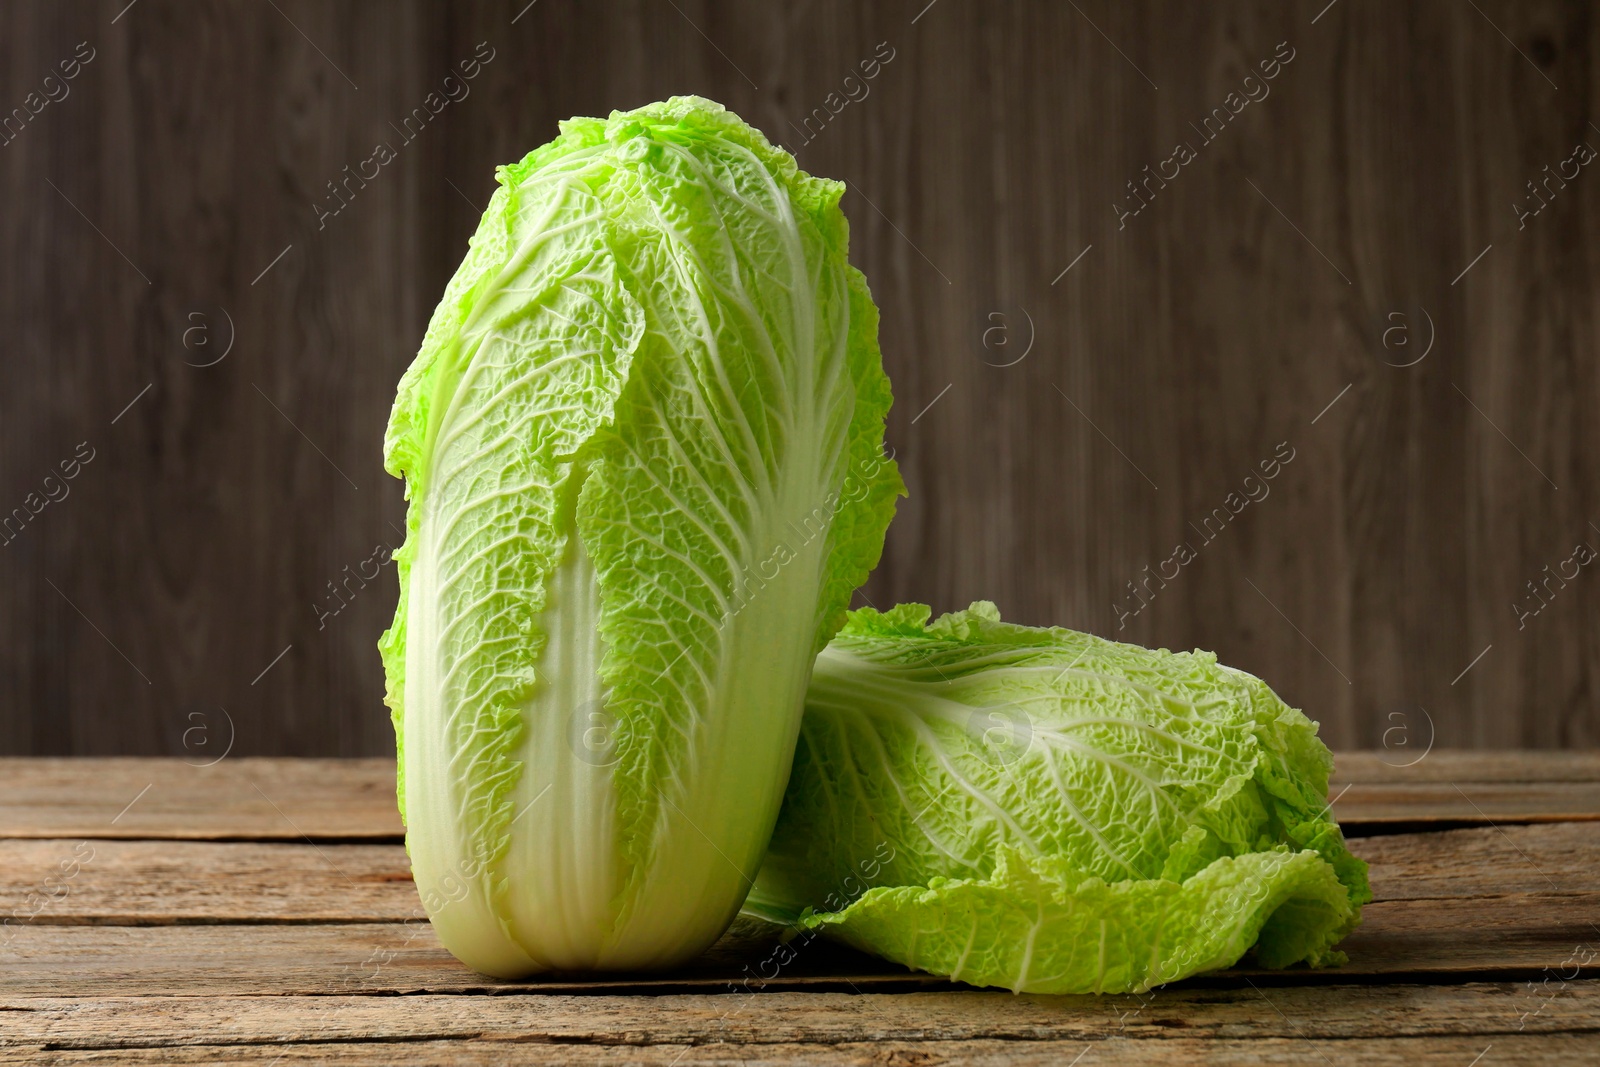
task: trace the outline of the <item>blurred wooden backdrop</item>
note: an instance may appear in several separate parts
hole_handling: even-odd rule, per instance
[[[888,432],[910,487],[867,599],[923,599],[942,611],[988,597],[1010,618],[1176,648],[1209,647],[1309,711],[1334,746],[1388,746],[1399,762],[1426,746],[1582,746],[1600,743],[1600,577],[1577,546],[1600,548],[1597,299],[1600,175],[1577,146],[1600,147],[1600,22],[1585,4],[1360,0],[1240,3],[744,3],[683,0],[485,4],[28,0],[4,10],[0,230],[0,510],[26,509],[0,550],[0,753],[216,752],[344,755],[391,749],[375,641],[394,608],[393,574],[373,550],[399,542],[401,487],[380,471],[380,440],[395,384],[504,164],[553,136],[556,122],[688,91],[715,97],[796,151],[806,169],[848,181],[853,250],[883,309],[882,342],[897,401]],[[419,132],[401,126],[463,61],[493,53]],[[398,155],[341,206],[328,191],[383,141]]]

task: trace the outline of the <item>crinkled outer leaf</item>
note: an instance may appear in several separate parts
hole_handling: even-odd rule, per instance
[[[876,341],[876,313],[860,276],[849,267],[841,184],[811,177],[730,112],[699,98],[677,98],[636,111],[562,123],[562,137],[499,172],[499,187],[400,387],[386,440],[386,467],[408,483],[408,539],[398,555],[402,591],[394,625],[381,642],[401,759],[400,796],[418,888],[445,945],[475,968],[505,976],[556,968],[665,966],[701,950],[731,921],[759,862],[789,768],[812,656],[841,624],[848,595],[876,563],[901,481],[881,442],[890,397]]]
[[[1253,938],[1263,923],[1275,934],[1260,956],[1274,964],[1331,962],[1331,946],[1353,928],[1369,895],[1364,863],[1350,855],[1325,800],[1332,757],[1316,736],[1316,726],[1251,675],[1219,665],[1212,654],[1154,651],[1070,631],[1004,624],[990,603],[931,622],[922,604],[855,612],[815,665],[793,772],[769,853],[748,907],[755,914],[791,922],[810,908],[828,932],[911,965],[951,974],[930,950],[912,958],[890,926],[925,932],[963,915],[960,938],[972,933],[985,968],[962,970],[966,980],[1043,991],[1132,989],[1153,974],[1181,977],[1163,960],[1193,961],[1182,973],[1230,963],[1251,944],[1232,935],[1221,940],[1182,916],[1210,915],[1236,898],[1218,887],[1252,877],[1262,884],[1254,918],[1242,911],[1226,925]],[[1133,940],[1157,928],[1124,924],[1126,901],[1169,901],[1174,921],[1162,927],[1144,968],[1076,971],[1046,988],[1037,969],[1016,969],[1015,946],[1001,942],[1038,908],[1039,878],[1053,883],[1046,895],[1075,917],[1051,920],[1034,938],[1076,930],[1087,908],[1120,927],[1115,936]],[[1344,893],[1344,906],[1263,908],[1259,901],[1322,898],[1329,880]],[[1050,945],[1057,958],[1079,950]],[[1237,952],[1226,960],[1206,945]]]
[[[1260,960],[1278,966],[1305,959],[1324,961],[1336,932],[1352,919],[1349,895],[1331,867],[1314,853],[1278,849],[1219,858],[1182,882],[1161,878],[1112,881],[1082,874],[1056,857],[1033,856],[1002,845],[991,878],[981,880],[932,879],[927,887],[875,887],[838,913],[807,914],[798,925],[823,930],[846,943],[905,965],[974,984],[1035,993],[1139,992],[1196,973],[1231,965],[1254,945]]]

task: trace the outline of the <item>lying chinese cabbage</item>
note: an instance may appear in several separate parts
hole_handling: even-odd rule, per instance
[[[792,775],[769,853],[747,907],[753,914],[815,930],[907,966],[977,984],[1041,993],[1129,992],[1234,963],[1253,947],[1256,961],[1270,967],[1341,962],[1333,946],[1358,923],[1360,906],[1371,899],[1364,863],[1349,854],[1325,798],[1332,761],[1312,722],[1251,675],[1219,665],[1213,654],[1153,651],[1066,630],[1004,624],[991,603],[933,621],[925,605],[857,611],[816,662]]]
[[[901,481],[882,444],[890,395],[877,344],[877,314],[862,276],[849,266],[841,184],[803,174],[790,156],[719,105],[692,97],[563,124],[559,138],[498,172],[499,186],[399,388],[386,438],[386,469],[405,480],[409,505],[396,620],[381,642],[399,751],[399,794],[415,881],[442,943],[473,969],[504,977],[557,969],[665,967],[692,957],[718,937],[735,915],[760,864],[787,778],[813,658],[842,623],[848,596],[877,562]]]

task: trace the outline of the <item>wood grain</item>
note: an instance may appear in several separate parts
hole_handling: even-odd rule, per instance
[[[726,991],[760,974],[772,944],[771,933],[723,943],[694,964],[667,975],[604,975],[505,982],[469,972],[440,946],[430,926],[419,920],[409,923],[372,922],[234,926],[204,925],[138,926],[24,925],[11,928],[5,948],[14,959],[0,975],[0,994],[9,996],[112,995],[401,993],[491,991],[665,993],[684,989]],[[1542,980],[1552,974],[1600,975],[1599,894],[1592,892],[1390,901],[1366,906],[1362,926],[1341,945],[1350,962],[1328,972],[1267,971],[1245,965],[1204,978],[1202,982],[1275,984],[1397,976],[1418,980],[1468,979],[1475,975]],[[819,940],[810,943],[762,989],[900,990],[946,986],[945,982]]]
[[[1329,792],[1336,814],[1348,831],[1359,833],[1368,828],[1384,828],[1399,824],[1461,823],[1468,824],[1557,821],[1600,818],[1600,753],[1583,751],[1553,753],[1517,752],[1490,753],[1456,750],[1410,750],[1399,746],[1389,750],[1338,753]]]
[[[0,907],[36,912],[28,921],[38,925],[166,925],[186,923],[404,922],[418,917],[420,905],[403,847],[395,845],[230,842],[0,839]],[[1594,904],[1600,917],[1600,825],[1582,821],[1371,837],[1353,841],[1353,851],[1368,862],[1375,901],[1473,900],[1498,896],[1571,897]]]
[[[176,923],[389,922],[425,918],[403,846],[374,845],[91,840],[0,840],[0,902],[9,911],[34,896],[24,907],[40,909],[31,922],[43,925],[168,925]]]
[[[1391,750],[1341,751],[1336,754],[1331,782],[1333,791],[1346,784],[1399,786],[1425,784],[1600,784],[1600,751],[1508,751],[1486,752],[1446,749],[1406,753],[1398,748]]]
[[[400,840],[403,832],[395,800],[395,767],[393,759],[343,760],[229,758],[208,767],[173,758],[40,759],[0,759],[0,837],[161,838],[213,840],[224,837],[257,840]]]
[[[1426,782],[1415,783],[1335,785],[1333,811],[1348,833],[1383,832],[1395,827],[1425,827],[1431,824],[1494,824],[1528,822],[1553,822],[1600,819],[1600,782]]]
[[[390,770],[384,762],[248,761],[201,770],[161,760],[0,763],[6,811],[34,830],[83,822],[102,800],[143,774],[167,797],[138,838],[12,836],[0,840],[0,900],[12,920],[0,928],[0,1064],[490,1064],[621,1063],[675,1067],[693,1063],[988,1064],[1147,1064],[1355,1062],[1421,1064],[1588,1062],[1600,1054],[1600,823],[1584,819],[1388,834],[1354,839],[1354,850],[1369,861],[1376,899],[1343,946],[1350,963],[1335,969],[1268,972],[1246,965],[1135,996],[1045,997],[974,991],[817,940],[762,982],[777,931],[743,919],[699,961],[666,975],[555,976],[513,983],[473,974],[446,953],[420,918],[403,848],[378,838],[258,839],[268,821],[258,784],[296,795],[288,810],[311,820],[325,804],[375,811]],[[1515,755],[1502,760],[1442,759],[1421,786],[1474,776],[1468,787],[1535,784],[1557,789],[1584,784],[1593,769],[1579,761]],[[1375,787],[1406,784],[1408,772],[1358,758],[1345,761],[1348,780]],[[53,811],[51,793],[78,798]]]
[[[1600,753],[1585,751],[1550,753],[1518,752],[1491,753],[1456,750],[1409,749],[1398,745],[1391,750],[1339,753],[1329,791],[1341,823],[1358,833],[1367,827],[1382,828],[1400,824],[1534,822],[1600,818]]]
[[[10,1021],[0,1046],[48,1043],[60,1050],[376,1040],[403,1041],[459,1039],[605,1045],[674,1045],[720,1041],[741,1045],[900,1041],[946,1042],[997,1039],[1025,1042],[1099,1041],[1116,1036],[1159,1041],[1176,1037],[1230,1039],[1309,1038],[1339,1040],[1368,1037],[1539,1034],[1600,1030],[1600,981],[1571,981],[1530,989],[1526,983],[1475,983],[1437,987],[1406,985],[1335,985],[1270,989],[1164,989],[1140,996],[1054,997],[975,992],[671,995],[659,997],[415,995],[403,999],[369,996],[103,997],[8,998],[0,1003]]]
[[[338,761],[336,774],[327,760],[229,758],[207,768],[179,759],[106,758],[89,763],[67,759],[0,758],[0,838],[140,838],[353,841],[400,841],[403,831],[394,802],[394,763],[383,759]],[[1487,755],[1440,751],[1411,767],[1390,766],[1388,753],[1340,753],[1330,791],[1335,813],[1350,834],[1408,824],[1537,822],[1600,818],[1600,758],[1591,753],[1559,753],[1546,764],[1532,753],[1510,753],[1502,763]]]
[[[575,0],[483,3],[139,0],[8,5],[0,114],[18,106],[81,40],[98,51],[70,91],[0,150],[0,310],[10,354],[0,371],[0,514],[10,514],[83,441],[97,458],[0,553],[0,754],[181,754],[222,748],[226,708],[237,755],[392,754],[375,643],[397,595],[391,572],[332,601],[328,587],[399,534],[402,490],[380,468],[380,441],[396,383],[492,189],[494,168],[551,139],[558,121],[692,90],[719,99],[796,150],[805,168],[847,181],[853,252],[881,306],[883,355],[897,395],[888,430],[910,489],[862,602],[924,601],[943,611],[990,598],[1010,617],[1174,648],[1211,648],[1309,711],[1336,747],[1379,746],[1403,722],[1416,752],[1426,709],[1440,745],[1493,749],[1600,745],[1596,579],[1590,572],[1526,599],[1600,519],[1599,318],[1594,312],[1600,185],[1587,170],[1523,226],[1512,204],[1586,137],[1600,83],[1600,30],[1585,6],[1546,0],[1406,7],[1350,1],[1321,13],[1262,0],[992,5],[963,0],[763,7],[722,0],[581,5]],[[451,106],[325,226],[314,205],[483,41],[497,56]],[[1125,225],[1115,205],[1283,42],[1295,59]],[[1283,441],[1296,451],[1267,494],[1209,540],[1195,531]],[[799,127],[882,42],[895,53],[861,98],[808,140]],[[225,311],[237,344],[220,364],[184,346],[197,312],[220,345]],[[1196,560],[1138,599],[1131,590],[1186,540],[1200,546]],[[1413,346],[1384,347],[1399,320]]]
[[[1591,1034],[1513,1035],[1490,1038],[1458,1036],[1350,1039],[1319,1044],[1296,1038],[1255,1040],[1174,1038],[1156,1043],[1120,1037],[1097,1042],[1043,1042],[1024,1044],[1007,1040],[888,1042],[750,1046],[729,1044],[628,1046],[546,1045],[509,1042],[364,1042],[104,1051],[0,1050],[0,1063],[23,1063],[49,1067],[88,1064],[160,1065],[197,1063],[257,1067],[274,1064],[394,1064],[406,1067],[497,1067],[504,1064],[528,1065],[603,1064],[612,1067],[700,1067],[704,1065],[787,1065],[796,1063],[899,1067],[932,1067],[943,1064],[966,1064],[975,1067],[1061,1067],[1092,1051],[1096,1065],[1160,1064],[1184,1067],[1222,1063],[1298,1067],[1342,1054],[1351,1062],[1389,1067],[1463,1067],[1491,1046],[1502,1064],[1590,1063],[1600,1049],[1600,1036]]]
[[[625,993],[660,994],[683,990],[729,992],[758,974],[772,943],[770,932],[754,940],[734,934],[700,960],[667,974],[552,976],[521,982],[508,982],[473,973],[443,949],[425,919],[406,923],[365,922],[298,925],[16,926],[6,946],[8,964],[0,974],[0,996],[235,995],[248,994],[323,995],[343,993],[382,994],[433,992]],[[946,981],[906,970],[818,940],[762,989],[895,990],[950,986]]]
[[[1353,853],[1366,860],[1376,901],[1458,898],[1463,899],[1521,893],[1546,894],[1586,894],[1600,891],[1600,827],[1591,820],[1371,837],[1350,842]]]

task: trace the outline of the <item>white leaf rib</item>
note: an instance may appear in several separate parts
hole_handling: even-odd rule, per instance
[[[709,188],[736,202],[774,227],[782,226],[782,219],[766,207],[725,184],[705,167],[704,163],[682,145],[671,142],[662,142],[664,148],[675,155],[696,174],[701,185]],[[765,177],[771,187],[771,176],[766,166],[745,147],[728,142],[735,151],[742,152],[754,163],[754,170]],[[784,203],[788,200],[786,195],[774,201],[779,204]]]
[[[1012,992],[1021,992],[1025,989],[1031,968],[1036,939],[1044,923],[1044,904],[1041,898],[1035,896],[1035,919],[1024,942],[1022,959],[1017,977],[1012,988]]]
[[[1166,794],[1164,789],[1140,770],[1128,764],[1120,758],[1067,737],[1058,736],[1060,746],[1066,750],[1082,755],[1085,759],[1094,764],[1116,768],[1128,777],[1145,786],[1145,791],[1166,804],[1173,812],[1181,814],[1181,810]],[[1041,735],[1037,732],[1033,735],[1036,739]],[[1045,736],[1049,736],[1049,732],[1045,731]]]
[[[538,379],[561,367],[600,354],[598,348],[566,353],[533,367],[520,377],[501,386],[494,394],[475,404],[471,414],[455,423],[435,446],[439,451],[447,450],[470,429],[478,425],[491,413],[500,414],[505,398],[515,392],[526,390]],[[530,412],[516,419],[512,425],[523,428],[534,422],[539,412]],[[474,449],[474,458],[486,449]]]
[[[664,554],[681,564],[698,578],[701,582],[716,598],[720,609],[725,615],[730,613],[730,605],[716,584],[692,558],[667,546],[664,542],[642,530],[631,521],[605,518],[598,520],[602,525],[632,534],[646,544],[658,549]]]
[[[826,749],[813,743],[810,730],[806,724],[808,720],[802,719],[802,738],[811,752],[813,761],[818,769],[817,780],[825,798],[828,815],[827,820],[821,825],[832,826],[847,825],[842,821],[844,814],[835,785],[842,786],[828,772],[826,763],[821,758]],[[835,730],[842,730],[842,726],[836,716],[831,721]],[[850,764],[845,764],[840,769],[839,774],[851,773]]]
[[[812,395],[800,389],[800,383],[807,378],[815,386],[816,294],[821,273],[825,269],[823,256],[817,256],[814,267],[807,262],[789,197],[766,167],[747,147],[737,146],[748,162],[762,178],[780,217],[777,228],[782,237],[790,275],[796,284],[786,287],[790,298],[790,317],[796,332],[794,347],[797,355],[810,363],[807,374],[802,378],[798,357],[788,370],[794,375],[793,385],[799,395],[808,396]],[[804,295],[799,290],[801,281],[807,286]],[[817,270],[818,278],[812,279],[811,270]],[[848,323],[848,301],[844,320]],[[847,339],[848,329],[843,331]]]
[[[597,210],[590,214],[578,216],[560,225],[552,226],[551,221],[566,202],[566,196],[553,197],[541,219],[484,288],[471,310],[454,333],[457,344],[479,332],[476,328],[478,318],[485,313],[494,299],[524,267],[533,254],[553,237],[601,219],[601,213]],[[454,384],[448,405],[436,425],[441,428],[454,424],[469,383],[476,378],[480,346],[474,345],[460,379]],[[569,177],[562,183],[564,192],[572,191],[574,183]],[[436,458],[443,450],[436,446],[431,451]],[[583,188],[583,193],[593,199],[592,193]],[[444,367],[435,372],[444,373]]]
[[[881,738],[870,722],[862,722],[862,731],[866,736],[902,809],[913,813],[911,824],[922,833],[928,843],[954,863],[970,867],[970,862],[963,856],[951,851],[937,835],[923,826],[921,818],[905,793],[896,768]],[[845,726],[845,719],[842,715],[839,719],[841,725],[840,734],[844,748],[844,766],[859,767],[850,739],[850,732]],[[869,811],[875,806],[864,787],[864,774],[859,773],[853,776],[853,784],[857,795]]]
[[[678,604],[690,615],[701,620],[714,630],[719,629],[720,621],[708,614],[702,609],[661,583],[654,575],[642,576],[649,586],[662,596]],[[700,647],[698,642],[692,647]]]
[[[690,336],[697,337],[706,350],[708,367],[714,374],[723,396],[736,418],[736,424],[746,438],[750,456],[777,458],[772,449],[769,433],[766,451],[762,448],[742,406],[726,377],[720,345],[715,329],[708,320],[705,301],[697,299],[694,303],[700,331],[684,330]],[[661,214],[657,205],[651,200],[651,212],[668,238],[669,258],[680,283],[689,292],[698,292],[689,271],[685,267],[686,260],[699,266],[708,281],[712,281],[711,274],[705,268],[692,244]],[[671,309],[680,326],[687,326],[678,314],[680,309],[675,306]]]
[[[441,475],[447,479],[470,470],[477,464],[490,462],[485,458],[507,446],[525,444],[532,435],[529,427],[532,423],[554,416],[587,411],[587,406],[582,404],[568,404],[548,407],[532,408],[520,412],[515,420],[507,424],[505,431],[490,441],[474,444],[471,450],[457,449],[464,457],[462,462],[441,470]],[[548,460],[527,449],[514,458],[546,470],[556,463],[569,462],[571,453],[551,452]]]
[[[697,464],[691,461],[675,430],[664,418],[661,422],[662,436],[672,454],[672,458],[680,469],[687,472],[701,492],[731,530],[736,532],[744,553],[754,553],[754,548],[746,528],[749,523],[740,523],[729,510],[725,501],[705,478]],[[729,458],[725,456],[729,473],[734,476],[738,486],[737,495],[747,509],[752,521],[764,510],[744,474]],[[647,466],[641,456],[632,452],[637,464],[641,467]],[[714,444],[723,443],[720,435]]]
[[[481,555],[480,546],[468,539],[457,539],[453,537],[457,524],[467,517],[480,518],[504,517],[508,513],[489,509],[488,505],[497,500],[515,496],[520,497],[540,489],[555,491],[557,484],[533,481],[522,485],[505,487],[496,491],[453,506],[443,529],[429,537],[429,543],[432,550],[442,562],[448,562],[464,551],[473,551],[475,555]],[[441,582],[442,587],[453,584],[454,578],[449,582]]]
[[[444,589],[452,589],[474,563],[493,554],[495,550],[520,541],[528,540],[527,534],[514,529],[510,533],[489,543],[472,545],[473,553],[462,566],[439,581],[439,588]],[[457,557],[462,550],[453,545],[451,549],[440,551],[438,560],[442,564]]]
[[[717,412],[712,409],[704,392],[691,376],[693,388],[684,389],[695,405],[695,417],[709,431],[705,441],[716,451],[727,465],[728,471],[735,476],[746,491],[742,496],[752,509],[752,515],[765,510],[772,497],[771,473],[764,464],[757,464],[760,474],[764,477],[759,490],[735,458]],[[679,451],[686,454],[686,450],[669,420],[662,418],[660,423],[664,436],[679,445]],[[674,339],[665,333],[657,332],[656,336],[669,346],[675,345]],[[765,501],[751,494],[759,494],[765,490]]]
[[[744,535],[740,536],[742,552],[733,551],[710,524],[700,517],[699,510],[691,507],[653,471],[630,443],[623,442],[624,451],[634,462],[635,469],[642,473],[674,506],[683,515],[711,541],[713,546],[729,565],[732,577],[735,583],[740,572],[739,564],[752,550]],[[716,510],[720,511],[731,530],[738,531],[742,528],[735,522],[715,493],[711,491],[692,464],[683,456],[682,468],[693,470]]]
[[[451,618],[438,636],[436,643],[440,648],[448,648],[449,636],[457,626],[467,621],[482,622],[482,618],[478,613],[479,608],[498,598],[515,599],[517,594],[527,594],[530,590],[495,587]],[[451,657],[450,665],[440,680],[439,687],[442,693],[450,679],[461,664],[478,662],[478,653],[491,642],[480,639],[473,643],[473,650],[466,654]],[[542,641],[545,635],[537,631],[534,635],[515,635],[516,639],[527,641],[531,639]],[[536,614],[530,605],[530,614]],[[512,639],[513,635],[507,635],[505,639]]]
[[[1103,853],[1135,878],[1144,878],[1143,873],[1139,871],[1129,862],[1105,839],[1096,825],[1085,817],[1071,796],[1071,792],[1060,777],[1058,769],[1053,762],[1047,760],[1046,764],[1050,771],[1052,781],[1068,813],[1098,845]]]
[[[952,981],[958,981],[974,944],[981,917],[974,913],[972,917],[971,926],[966,943],[953,968],[950,976]]]
[[[1129,720],[1106,720],[1105,725],[1121,727],[1152,734],[1170,740],[1180,749],[1191,749],[1206,756],[1214,757],[1213,763],[1222,772],[1236,773],[1253,764],[1198,743],[1175,737],[1155,727]],[[1083,744],[1067,737],[1067,731],[1100,723],[1083,720],[1070,720],[1051,724],[1035,732],[1035,737],[1056,738],[1063,744]],[[1190,787],[1207,784],[1210,780],[1201,780],[1179,777],[1152,784],[1152,788],[1170,786]],[[1089,747],[1089,752],[1104,753],[1103,749]],[[1187,765],[1180,759],[1171,761],[1180,767]],[[1140,729],[1148,726],[1148,730]]]
[[[993,669],[985,672],[987,678],[1027,674],[1051,674],[1057,677],[1069,676],[1090,679],[1132,689],[1146,696],[1153,696],[1164,702],[1169,702],[1198,712],[1201,706],[1169,690],[1147,683],[1141,683],[1123,674],[1107,673],[1071,666],[1060,668],[1050,664],[1040,664],[1033,666],[1015,665]],[[982,665],[971,660],[963,660],[965,664]],[[1064,695],[1060,699],[1072,699]]]
[[[954,765],[933,733],[919,716],[907,710],[898,708],[894,711],[910,724],[919,741],[956,785],[984,807],[988,808],[997,823],[1010,829],[1015,838],[1035,851],[1039,851],[1039,845],[1002,805],[995,801],[988,793],[972,782]]]
[[[471,664],[474,669],[468,671],[468,682],[480,669],[485,676],[473,690],[463,693],[452,705],[445,719],[447,726],[456,724],[460,719],[463,708],[470,708],[473,722],[481,722],[483,717],[493,706],[488,699],[491,688],[507,681],[507,674],[498,669],[498,664],[482,655],[485,650],[508,645],[510,651],[535,650],[541,654],[545,644],[542,634],[535,641],[519,634],[505,634],[476,643],[472,656],[456,656],[439,683],[440,691],[447,694],[454,689],[456,672],[464,665]],[[537,666],[529,665],[529,674],[536,676]],[[537,661],[537,654],[532,658]]]

